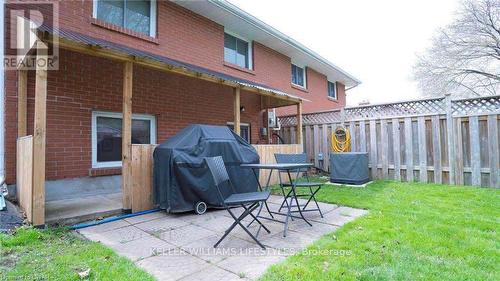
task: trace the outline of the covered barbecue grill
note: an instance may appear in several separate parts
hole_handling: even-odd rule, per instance
[[[204,157],[222,156],[231,180],[234,184],[236,192],[249,192],[257,190],[257,183],[251,169],[243,169],[238,166],[243,163],[259,163],[259,157],[255,149],[243,139],[226,126],[199,125],[195,124],[187,127],[174,136],[157,146],[154,152],[154,201],[160,208],[165,209],[169,212],[183,212],[195,210],[195,205],[200,202],[204,202],[209,206],[215,207],[220,206],[220,199],[208,169],[203,162]],[[227,192],[226,196],[231,192],[228,186]]]

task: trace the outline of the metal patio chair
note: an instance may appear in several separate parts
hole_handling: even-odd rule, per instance
[[[302,211],[318,211],[322,219],[323,218],[323,214],[315,197],[316,193],[320,190],[323,183],[319,182],[311,182],[309,178],[308,172],[308,169],[299,170],[303,175],[306,179],[306,182],[297,182],[296,187],[309,188],[309,194],[296,194],[297,197],[308,197],[307,203],[302,206]],[[306,153],[300,154],[275,154],[275,158],[277,163],[308,163]],[[288,191],[288,193],[284,192],[286,187],[291,187],[293,179],[289,178],[289,183],[284,182],[281,176],[281,172],[278,173],[280,184],[280,186],[284,199],[279,209],[279,213],[286,203],[287,208],[288,207],[288,203],[287,199],[292,195],[292,190]],[[312,200],[316,206],[316,209],[306,209]]]
[[[211,173],[218,193],[221,200],[222,207],[228,211],[231,216],[235,221],[225,232],[218,242],[214,246],[214,248],[218,246],[229,233],[238,225],[263,249],[266,249],[255,236],[242,224],[242,220],[249,215],[269,233],[271,233],[258,218],[252,213],[259,205],[259,204],[264,202],[270,197],[270,191],[264,191],[241,193],[236,193],[234,187],[229,178],[225,165],[221,156],[215,157],[206,157],[204,159]],[[240,207],[244,208],[244,212],[238,217],[234,214],[230,207],[240,206]],[[229,186],[231,187],[232,194],[225,198],[223,195],[222,188]]]

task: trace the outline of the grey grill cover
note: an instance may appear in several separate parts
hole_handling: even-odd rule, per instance
[[[157,146],[154,152],[154,201],[160,208],[165,209],[169,212],[183,212],[193,210],[196,202],[202,201],[211,206],[220,206],[220,200],[210,172],[203,162],[204,157],[222,156],[230,178],[237,192],[251,192],[257,190],[257,183],[251,169],[243,169],[238,166],[243,163],[259,163],[259,157],[255,149],[243,139],[226,126],[198,125],[190,125],[174,136]],[[227,187],[225,196],[230,195],[230,186]]]
[[[362,152],[349,152],[347,153],[331,153],[330,160],[330,170],[331,174],[330,178],[331,182],[335,183],[352,184],[356,185],[363,184],[369,181],[368,160],[368,153]]]

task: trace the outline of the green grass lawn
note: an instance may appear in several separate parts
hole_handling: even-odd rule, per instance
[[[300,254],[289,258],[282,263],[274,266],[260,279],[265,280],[422,280],[500,280],[500,241],[497,231],[500,225],[500,190],[493,189],[379,181],[372,184],[365,188],[354,188],[325,185],[317,197],[320,201],[367,209],[370,213],[344,226],[334,233],[326,235],[312,245],[310,249],[326,249],[351,251],[351,255],[308,255]]]
[[[62,229],[37,230],[32,228],[19,228],[15,235],[0,235],[0,280],[82,280],[78,273],[90,269],[89,275],[83,280],[154,280],[150,275],[139,269],[130,261],[117,255],[111,250],[99,244],[85,240],[73,233]]]

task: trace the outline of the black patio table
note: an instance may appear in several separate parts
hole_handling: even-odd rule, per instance
[[[273,170],[280,172],[286,172],[289,178],[292,195],[289,204],[287,201],[287,210],[286,214],[275,212],[270,210],[266,202],[260,206],[256,217],[277,222],[284,224],[284,230],[283,237],[286,237],[288,226],[289,218],[297,218],[302,219],[311,226],[313,225],[303,216],[302,210],[297,198],[296,190],[297,180],[301,171],[301,170],[313,167],[313,163],[279,163],[275,164],[241,164],[240,167],[252,169],[253,173],[256,178],[260,192],[261,191],[270,189],[269,185]],[[263,188],[257,174],[256,170],[269,170],[269,173],[266,184]],[[271,217],[262,216],[261,213],[264,205]],[[274,218],[273,214],[285,216],[285,220],[283,221]],[[296,212],[298,212],[301,216],[295,216],[291,214]],[[291,173],[296,172],[295,180],[293,179]],[[292,210],[292,207],[297,207],[297,210]],[[292,205],[294,199],[296,204],[297,205]],[[249,225],[254,222],[252,221]]]

